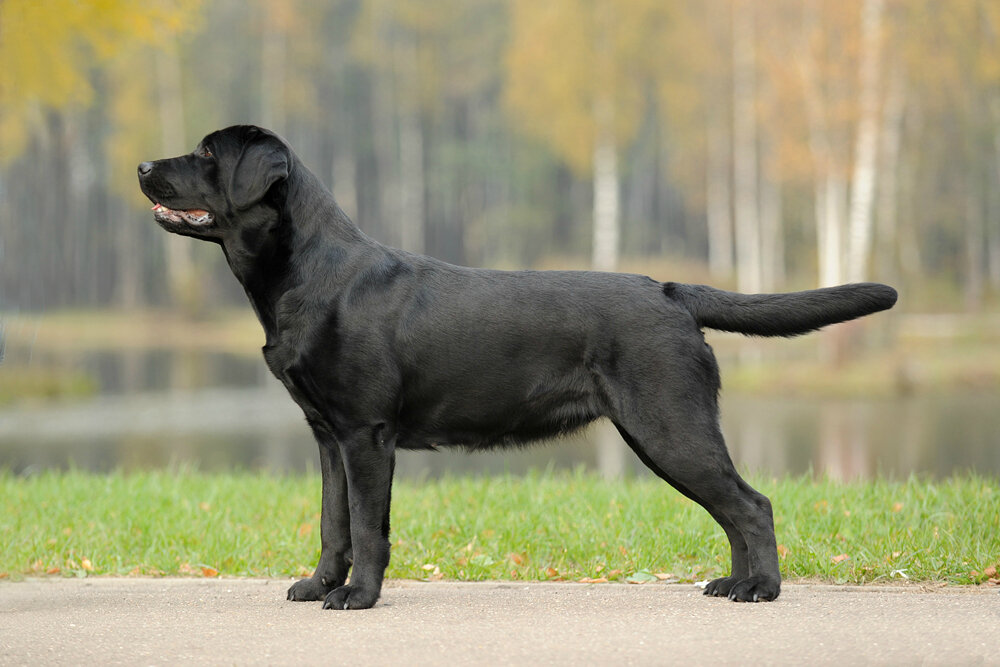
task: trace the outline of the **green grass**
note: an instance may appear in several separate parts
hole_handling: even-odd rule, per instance
[[[0,471],[0,577],[16,579],[29,575],[91,576],[95,575],[298,576],[309,574],[319,554],[319,478],[315,475],[280,477],[247,473],[215,475],[184,469],[177,471],[101,475],[49,472],[24,479]],[[729,553],[724,535],[704,511],[655,479],[608,482],[584,473],[452,479],[421,483],[402,481],[394,486],[391,577],[458,580],[651,579],[654,574],[691,582],[727,573]],[[966,476],[935,482],[921,480],[844,483],[809,478],[757,479],[752,482],[773,500],[783,576],[836,582],[911,581],[974,584],[987,582],[1000,562],[1000,486],[996,479]]]

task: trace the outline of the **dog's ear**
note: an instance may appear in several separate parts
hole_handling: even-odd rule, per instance
[[[264,135],[257,137],[246,143],[233,171],[229,190],[230,200],[237,209],[244,209],[260,201],[274,184],[288,177],[290,160],[287,147],[276,137]]]

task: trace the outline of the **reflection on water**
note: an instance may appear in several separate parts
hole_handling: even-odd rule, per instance
[[[236,468],[278,471],[318,470],[316,447],[300,413],[277,382],[261,371],[261,361],[214,354],[172,356],[164,352],[125,359],[115,355],[94,355],[87,360],[105,392],[98,399],[67,404],[0,410],[0,465],[19,473],[38,468],[77,468],[100,471],[192,464],[205,471]],[[1000,394],[973,394],[864,400],[766,398],[723,396],[723,428],[734,460],[742,468],[773,474],[815,472],[838,478],[872,477],[878,474],[902,477],[914,473],[938,477],[972,469],[1000,476]],[[582,465],[610,476],[650,474],[618,438],[610,424],[599,423],[580,434],[551,443],[521,450],[467,454],[461,451],[399,452],[396,474],[412,478],[467,474],[521,473],[533,468],[572,468]]]

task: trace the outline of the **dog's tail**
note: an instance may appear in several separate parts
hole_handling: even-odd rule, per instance
[[[700,327],[739,333],[752,336],[796,336],[817,330],[828,325],[846,321],[891,308],[897,301],[897,291],[886,285],[875,283],[861,283],[790,293],[748,295],[720,290],[707,286],[676,283],[664,283],[663,288],[664,294],[684,306],[692,315]]]

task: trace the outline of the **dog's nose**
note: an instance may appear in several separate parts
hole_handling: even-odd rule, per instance
[[[153,166],[153,162],[144,162],[138,165],[138,172],[140,176],[144,176],[148,174],[152,171]]]

